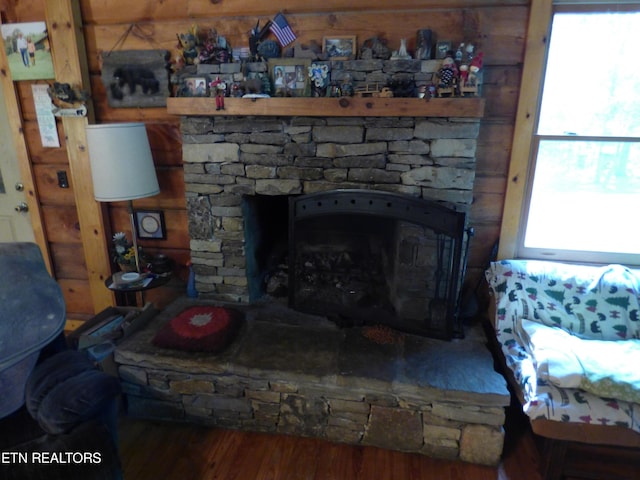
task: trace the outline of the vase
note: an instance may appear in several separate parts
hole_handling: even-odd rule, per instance
[[[137,272],[136,267],[135,265],[118,262],[118,265],[121,271],[126,272]]]

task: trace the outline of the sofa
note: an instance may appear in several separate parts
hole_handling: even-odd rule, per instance
[[[544,478],[562,478],[562,462],[570,445],[599,445],[628,450],[637,463],[640,459],[640,423],[640,293],[640,272],[620,265],[594,266],[530,260],[503,260],[490,263],[485,275],[492,298],[489,315],[495,335],[496,345],[508,379],[524,413],[528,416],[534,434],[549,441],[545,448],[542,467]]]
[[[117,449],[117,413],[120,390],[119,380],[100,371],[84,353],[68,348],[63,329],[66,321],[66,310],[61,288],[48,273],[38,245],[31,243],[0,243],[0,303],[3,309],[0,319],[0,480],[14,479],[115,480],[122,478],[122,471]]]

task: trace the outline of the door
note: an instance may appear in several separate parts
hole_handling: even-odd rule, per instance
[[[34,235],[24,193],[20,188],[20,171],[14,143],[9,125],[8,114],[4,98],[3,86],[0,81],[0,242],[27,241],[34,241]]]

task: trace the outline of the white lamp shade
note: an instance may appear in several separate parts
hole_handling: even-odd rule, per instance
[[[160,192],[150,147],[144,123],[92,124],[86,127],[87,144],[91,168],[95,200],[103,202],[107,202],[138,199],[155,195]]]

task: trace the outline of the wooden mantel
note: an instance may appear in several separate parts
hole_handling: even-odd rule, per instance
[[[331,117],[456,117],[481,118],[484,114],[485,100],[479,97],[422,99],[414,98],[372,98],[350,97],[328,98],[225,98],[225,110],[216,110],[215,98],[203,97],[167,98],[167,112],[172,115],[191,116],[211,116],[215,115],[240,116],[286,116]]]

